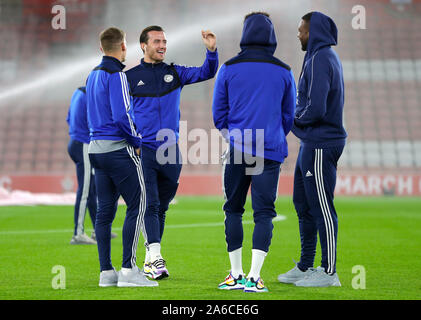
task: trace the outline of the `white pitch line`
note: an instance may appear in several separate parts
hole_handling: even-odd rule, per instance
[[[0,235],[26,235],[34,234],[57,233],[70,233],[74,231],[73,229],[51,229],[49,230],[26,230],[4,231],[0,231]],[[213,223],[207,223],[185,224],[176,224],[172,225],[170,224],[165,226],[165,229],[170,229],[193,228],[216,227],[224,226],[224,222],[215,222]],[[282,215],[277,215],[272,221],[274,222],[286,220],[286,216]],[[255,222],[252,220],[245,220],[242,224],[252,224]],[[123,228],[111,228],[116,231],[121,231]]]

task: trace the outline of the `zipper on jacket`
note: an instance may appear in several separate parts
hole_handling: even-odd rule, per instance
[[[161,109],[160,103],[159,92],[160,91],[157,91],[156,96],[158,100],[158,105],[159,123],[159,129],[162,129]],[[159,82],[156,73],[154,69],[154,64],[152,64],[152,68],[153,72],[156,82],[157,85],[156,88],[159,88]]]

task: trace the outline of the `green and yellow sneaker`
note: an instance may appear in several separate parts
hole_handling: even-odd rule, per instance
[[[254,279],[254,278],[247,279],[247,281],[244,288],[244,292],[268,292],[268,290],[264,285],[263,280],[259,277],[256,282]]]
[[[237,279],[230,273],[225,279],[223,282],[218,285],[218,289],[227,290],[242,290],[245,288],[245,284],[246,280],[244,275],[239,275],[239,277]]]

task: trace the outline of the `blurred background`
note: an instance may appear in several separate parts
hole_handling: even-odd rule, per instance
[[[275,55],[291,66],[297,82],[304,56],[297,38],[298,23],[305,13],[316,10],[331,16],[339,29],[338,46],[334,48],[342,59],[345,83],[345,125],[349,136],[347,145],[339,163],[337,193],[343,194],[390,195],[421,195],[421,49],[421,0],[297,0],[293,1],[249,0],[66,0],[0,0],[0,187],[7,190],[21,190],[59,193],[75,191],[76,185],[74,164],[67,153],[68,133],[66,118],[71,96],[77,87],[84,85],[87,75],[101,61],[98,34],[108,26],[117,26],[126,31],[129,50],[126,63],[126,70],[138,64],[142,56],[138,41],[141,29],[156,23],[165,29],[168,42],[166,61],[190,66],[202,64],[206,53],[199,34],[203,28],[216,32],[220,65],[240,51],[239,44],[244,16],[253,11],[268,11],[275,26],[278,45]],[[181,119],[187,123],[187,133],[194,128],[213,129],[211,110],[214,79],[205,82],[184,87],[181,98]],[[179,194],[221,194],[221,165],[189,164],[184,165],[180,182]],[[289,155],[281,169],[280,194],[292,194],[292,179],[299,142],[291,133],[288,137]],[[66,29],[56,30],[52,28],[53,5],[62,5],[66,10]],[[364,6],[366,13],[366,29],[352,29],[352,19],[357,15],[351,11],[356,4]],[[209,154],[222,151],[206,141]],[[188,147],[198,142],[187,141]]]

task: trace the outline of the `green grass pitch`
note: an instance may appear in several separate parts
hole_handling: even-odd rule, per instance
[[[162,246],[162,252],[170,272],[170,278],[160,281],[157,288],[98,288],[99,266],[96,246],[75,246],[69,244],[72,234],[73,222],[73,206],[32,206],[0,207],[0,300],[86,300],[108,299],[175,300],[314,300],[354,300],[419,300],[421,296],[421,198],[359,198],[338,197],[335,201],[339,217],[337,271],[343,287],[321,288],[302,288],[278,283],[277,276],[295,266],[292,259],[299,260],[299,243],[298,222],[290,197],[279,197],[276,203],[277,212],[286,218],[274,222],[272,244],[261,273],[269,292],[262,294],[223,291],[216,288],[228,273],[230,267],[225,241],[223,224],[222,197],[194,197],[178,196],[176,204],[170,206]],[[253,229],[251,205],[248,200],[244,220],[243,264],[245,273],[249,271],[251,256],[251,240]],[[112,262],[118,270],[121,266],[121,229],[124,219],[125,207],[120,205],[112,229],[120,236],[112,241]],[[52,285],[55,274],[51,270],[58,265],[63,266],[65,271],[65,289],[54,289]],[[365,289],[354,288],[353,283],[361,284],[361,269],[353,273],[353,266],[363,266],[365,273]],[[142,265],[144,254],[143,241],[141,237],[137,254],[138,266]],[[87,213],[85,225],[89,235],[92,227]],[[319,246],[314,267],[320,265],[320,248]]]

